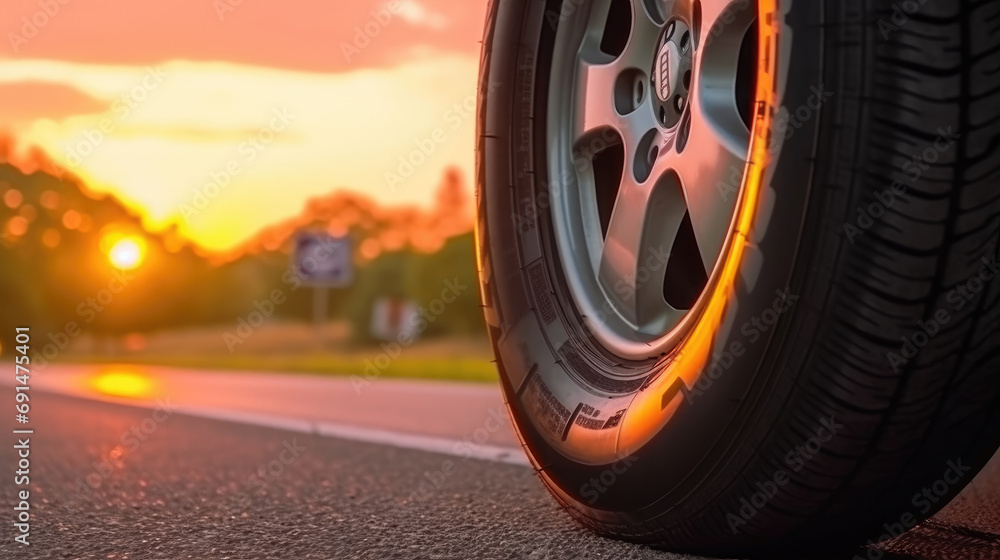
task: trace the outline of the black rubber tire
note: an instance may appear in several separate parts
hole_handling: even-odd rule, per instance
[[[594,464],[572,458],[551,442],[579,427],[580,406],[592,406],[600,422],[614,416],[649,385],[608,381],[610,371],[655,372],[669,356],[638,363],[614,359],[586,333],[562,282],[546,208],[545,117],[549,65],[554,31],[584,0],[494,0],[490,6],[483,51],[478,141],[478,241],[482,298],[508,406],[517,431],[543,482],[572,516],[602,534],[684,550],[745,554],[759,549],[851,547],[896,534],[938,511],[980,470],[1000,446],[1000,290],[995,278],[1000,215],[1000,1],[779,0],[783,47],[781,107],[791,114],[813,104],[807,119],[792,119],[787,141],[769,164],[769,200],[735,288],[726,324],[714,337],[717,377],[702,376],[697,387],[678,386],[685,399],[652,440],[619,461]],[[765,330],[751,322],[774,303],[776,290],[791,293],[794,305]],[[923,345],[906,359],[903,337]],[[725,356],[735,341],[746,347],[740,357]],[[816,89],[833,94],[815,108]]]

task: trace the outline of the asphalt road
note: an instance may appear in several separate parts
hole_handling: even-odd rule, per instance
[[[139,559],[437,559],[481,558],[516,559],[677,559],[689,557],[603,539],[579,528],[558,509],[527,467],[204,418],[36,391],[32,399],[30,547],[13,543],[15,436],[9,434],[0,449],[0,479],[0,511],[7,512],[0,549],[0,558],[58,559],[62,558]],[[886,547],[884,558],[959,559],[1000,558],[1000,465],[995,461],[947,511]]]

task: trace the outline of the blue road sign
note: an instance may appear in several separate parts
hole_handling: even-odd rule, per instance
[[[354,281],[354,268],[352,244],[348,237],[336,237],[323,233],[314,233],[304,232],[296,238],[293,266],[296,272],[306,284],[319,287],[342,288],[349,287]]]

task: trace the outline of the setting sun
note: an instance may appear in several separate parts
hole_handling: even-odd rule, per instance
[[[143,262],[145,255],[145,243],[139,237],[129,236],[115,241],[108,253],[109,260],[113,266],[122,270],[132,270],[138,268]]]

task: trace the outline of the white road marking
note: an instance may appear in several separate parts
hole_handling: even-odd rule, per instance
[[[176,405],[176,413],[189,416],[326,437],[454,456],[466,459],[476,459],[528,467],[532,466],[521,448],[476,443],[471,435],[461,440],[350,425],[336,422],[299,419],[243,411]],[[155,403],[125,401],[121,399],[93,398],[89,396],[70,392],[44,390],[42,391],[92,401],[148,410],[155,408]]]
[[[327,422],[317,422],[244,412],[205,408],[179,407],[179,413],[190,416],[269,428],[359,442],[370,443],[400,448],[503,463],[507,464],[530,467],[530,464],[522,449],[484,444],[477,444],[471,437],[466,440],[456,440]]]

